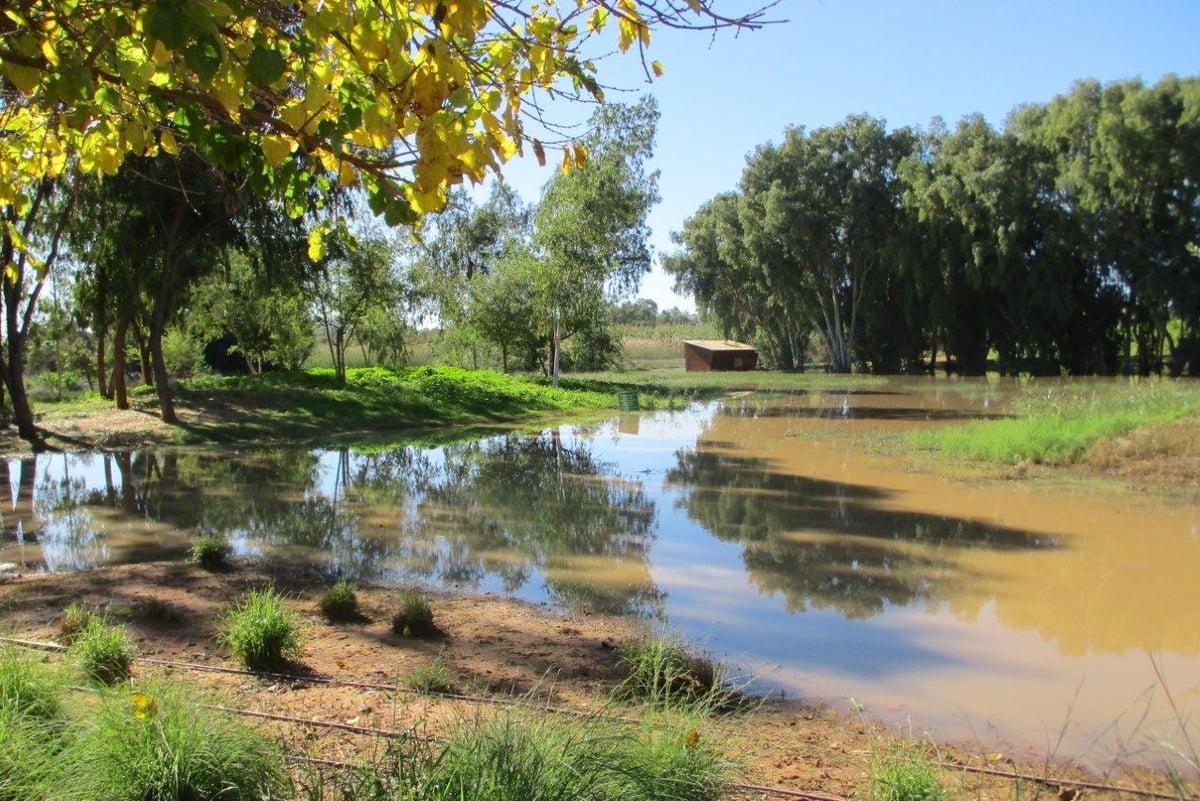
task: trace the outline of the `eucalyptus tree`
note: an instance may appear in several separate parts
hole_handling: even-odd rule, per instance
[[[562,342],[572,335],[597,323],[595,311],[605,306],[605,301],[633,293],[652,263],[646,218],[652,205],[658,201],[657,172],[648,171],[646,164],[652,156],[659,111],[653,98],[646,97],[633,106],[611,105],[599,107],[590,118],[591,132],[585,138],[590,156],[582,168],[554,176],[545,186],[533,220],[532,242],[539,266],[533,298],[551,338],[550,372],[556,385],[559,378]]]

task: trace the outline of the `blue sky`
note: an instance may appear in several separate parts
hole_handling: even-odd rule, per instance
[[[662,32],[653,40],[648,56],[664,63],[665,75],[648,86],[635,56],[607,59],[600,64],[603,81],[633,90],[630,99],[647,90],[657,97],[662,115],[653,166],[659,170],[662,201],[650,215],[657,266],[643,282],[641,295],[665,307],[695,308],[690,299],[676,296],[657,264],[657,254],[673,249],[668,236],[709,197],[736,187],[747,156],[757,145],[778,140],[787,126],[823,127],[862,112],[885,119],[889,127],[926,125],[937,115],[950,124],[976,111],[999,127],[1013,107],[1028,102],[1045,102],[1068,90],[1076,80],[1093,77],[1105,83],[1137,77],[1150,84],[1165,74],[1200,75],[1200,0],[1146,0],[1142,2],[987,0],[908,2],[897,0],[783,0],[771,14],[788,22],[736,35],[725,31],[712,40],[704,33]],[[526,201],[534,201],[550,173],[528,158],[505,166],[505,175]],[[718,11],[750,6],[752,0],[716,0]],[[582,112],[563,108],[551,111],[559,118]]]

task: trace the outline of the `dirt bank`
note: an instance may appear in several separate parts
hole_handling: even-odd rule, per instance
[[[437,729],[439,722],[490,701],[534,700],[557,708],[589,712],[609,710],[611,692],[621,676],[619,647],[641,633],[636,621],[594,615],[566,614],[496,596],[433,595],[435,621],[444,636],[425,641],[393,635],[389,620],[397,607],[396,588],[360,587],[359,600],[366,617],[358,623],[330,625],[319,615],[315,601],[324,585],[318,575],[245,564],[213,574],[186,563],[159,563],[107,568],[85,573],[8,577],[0,583],[0,617],[3,636],[40,641],[56,640],[61,613],[72,600],[107,609],[131,628],[141,657],[196,666],[186,667],[140,662],[135,669],[141,677],[164,671],[176,679],[220,692],[224,705],[276,715],[335,722],[349,726],[403,730],[415,725]],[[866,797],[871,762],[892,747],[899,734],[847,715],[847,709],[772,700],[713,724],[703,735],[720,739],[741,763],[737,778],[741,784],[852,798]],[[306,636],[302,660],[293,668],[298,678],[263,677],[234,672],[210,672],[202,667],[236,668],[236,663],[214,640],[219,617],[245,589],[269,583],[286,592],[303,619]],[[1018,770],[1051,778],[1049,783],[1018,782],[948,767],[944,777],[954,793],[979,799],[1048,798],[1074,799],[1077,789],[1066,780],[1095,780],[1070,765],[1045,764],[1036,754],[1010,755],[980,746],[937,744],[910,732],[914,746],[946,764],[1000,772]],[[379,748],[375,737],[297,723],[256,719],[255,724],[272,730],[294,750],[328,759],[355,760]],[[402,684],[406,675],[438,661],[459,678],[464,693],[477,699],[444,699],[386,687]],[[1109,776],[1106,781],[1169,792],[1165,778],[1139,772]],[[743,798],[781,797],[746,789]]]

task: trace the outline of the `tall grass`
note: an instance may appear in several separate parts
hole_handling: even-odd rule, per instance
[[[509,709],[462,720],[443,744],[412,740],[401,743],[389,757],[390,763],[380,773],[379,790],[371,799],[402,798],[411,801],[528,801],[616,801],[625,799],[714,801],[727,793],[730,767],[715,743],[699,736],[693,727],[636,726],[593,718],[581,720]]]
[[[1165,380],[1128,383],[1092,382],[1066,383],[1043,389],[1030,389],[1014,407],[1015,417],[911,433],[909,440],[913,446],[971,460],[999,464],[1014,464],[1022,461],[1058,465],[1078,463],[1098,443],[1127,435],[1136,429],[1163,425],[1200,414],[1200,388],[1193,384]]]
[[[867,801],[944,801],[947,796],[946,788],[938,771],[930,762],[907,747],[900,746],[891,748],[872,763]]]
[[[187,799],[219,799],[231,801],[254,801],[284,797],[290,785],[282,757],[276,745],[228,716],[196,705],[185,689],[152,684],[136,694],[110,691],[80,722],[59,757],[61,797],[85,801],[183,801]]]
[[[76,635],[68,649],[75,657],[84,675],[91,680],[105,684],[112,684],[129,678],[135,651],[133,641],[127,629],[122,626],[110,625],[106,617],[95,617]]]
[[[733,705],[739,694],[728,684],[726,668],[694,652],[680,642],[666,637],[644,637],[621,647],[621,659],[626,675],[615,691],[619,699],[636,701],[652,709],[716,712]]]
[[[298,659],[302,652],[302,639],[298,616],[287,604],[286,600],[271,587],[248,591],[225,616],[218,638],[244,666],[252,670],[271,670],[283,667],[288,660]]]
[[[67,681],[60,670],[10,649],[0,649],[0,708],[29,719],[48,723],[60,720],[64,716],[59,698]]]

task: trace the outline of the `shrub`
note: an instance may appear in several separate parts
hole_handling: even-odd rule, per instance
[[[68,649],[76,656],[81,669],[89,679],[106,684],[112,684],[129,678],[134,654],[134,646],[127,630],[120,626],[111,626],[105,618],[95,617],[75,638]]]
[[[355,584],[342,579],[324,592],[318,602],[320,608],[324,616],[331,622],[356,620],[361,618],[357,601]]]
[[[246,801],[284,797],[290,787],[283,759],[276,746],[229,716],[193,704],[182,688],[149,686],[134,694],[109,692],[79,725],[77,734],[61,754],[63,796],[86,801],[178,801],[184,799],[216,799]]]
[[[401,592],[400,599],[400,610],[393,616],[391,625],[393,632],[402,636],[419,638],[435,636],[439,631],[434,623],[432,609],[429,601],[425,595],[418,590],[408,589]]]
[[[252,590],[245,594],[236,606],[226,615],[218,638],[245,667],[254,670],[269,670],[282,667],[286,661],[300,658],[302,648],[302,639],[297,615],[288,607],[284,598],[276,593],[272,586],[262,590]]]
[[[204,536],[194,542],[190,551],[190,558],[205,570],[214,571],[219,570],[227,566],[230,547],[228,543],[224,538],[215,536]]]
[[[440,661],[435,661],[427,665],[416,668],[405,676],[403,682],[407,688],[420,692],[430,694],[457,694],[461,692],[461,684],[458,677]]]

